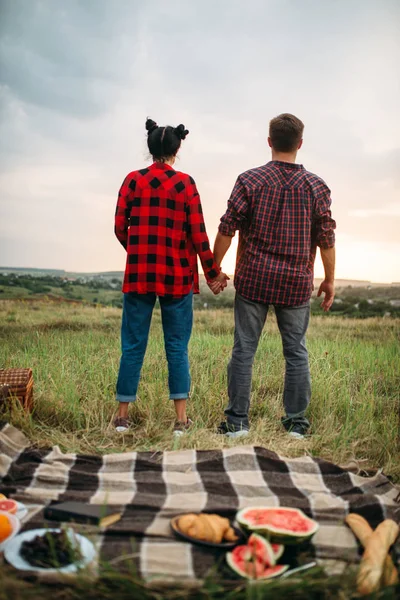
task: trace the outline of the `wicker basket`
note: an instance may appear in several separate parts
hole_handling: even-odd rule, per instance
[[[0,396],[3,401],[9,398],[16,397],[21,403],[24,409],[29,412],[32,410],[33,404],[33,382],[32,369],[24,368],[16,368],[12,369],[0,369]]]

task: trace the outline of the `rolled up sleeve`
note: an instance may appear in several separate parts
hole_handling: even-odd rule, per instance
[[[220,220],[219,231],[221,235],[233,237],[238,229],[240,229],[240,225],[248,218],[248,199],[246,190],[239,176],[232,191],[231,195],[228,201],[228,205],[227,210]]]
[[[335,235],[336,223],[331,214],[331,201],[330,190],[327,188],[316,197],[313,218],[313,227],[315,231],[315,240],[317,245],[321,248],[328,249],[335,246]]]

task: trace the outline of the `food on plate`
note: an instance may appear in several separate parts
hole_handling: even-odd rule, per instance
[[[7,539],[12,532],[13,530],[11,523],[7,516],[8,515],[1,514],[0,517],[0,543],[1,543]]]
[[[189,513],[178,518],[177,525],[180,531],[186,535],[198,540],[216,543],[222,543],[222,541],[236,541],[238,537],[233,529],[230,525],[229,520],[218,515],[202,513],[199,514]]]
[[[356,513],[351,513],[344,519],[365,549],[373,532],[373,531],[368,522],[360,515]],[[382,582],[383,587],[395,585],[399,582],[399,578],[397,570],[393,563],[391,556],[388,554],[385,559],[383,567]]]
[[[32,566],[42,568],[60,568],[81,560],[82,557],[77,545],[65,529],[54,532],[47,532],[43,535],[37,535],[31,540],[22,542],[20,553],[22,557]]]
[[[378,590],[382,578],[385,560],[389,550],[396,540],[399,533],[399,526],[393,520],[387,519],[378,525],[369,538],[361,561],[357,579],[357,590],[360,595],[368,595]]]
[[[257,534],[252,534],[249,539],[246,545],[236,546],[232,552],[227,553],[226,558],[228,564],[239,576],[251,579],[267,579],[279,576],[288,569],[288,565],[275,565],[276,559],[270,543],[264,538]]]
[[[18,507],[17,502],[11,499],[3,498],[5,499],[0,499],[0,511],[8,512],[12,514],[16,514]]]
[[[240,510],[236,517],[239,524],[245,529],[265,535],[272,542],[279,544],[295,544],[308,540],[315,534],[319,527],[318,523],[304,514],[301,510],[292,508],[280,507],[250,507]]]
[[[2,500],[6,499],[6,496],[5,495],[0,493],[0,500]]]

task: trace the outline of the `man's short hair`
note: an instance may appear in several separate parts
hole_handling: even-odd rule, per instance
[[[273,149],[279,152],[292,152],[296,150],[302,138],[304,127],[302,121],[293,115],[288,113],[283,113],[272,119],[269,126],[269,135]]]

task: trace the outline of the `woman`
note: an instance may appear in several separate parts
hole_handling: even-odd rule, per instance
[[[157,297],[160,301],[165,347],[168,364],[170,398],[174,401],[176,414],[174,433],[181,436],[193,423],[186,415],[186,404],[190,389],[190,379],[188,355],[188,344],[191,334],[193,318],[193,293],[199,293],[199,280],[197,266],[197,254],[201,261],[206,279],[212,286],[213,292],[217,293],[226,286],[226,277],[216,263],[210,247],[204,223],[200,199],[194,180],[188,175],[173,169],[177,153],[188,132],[182,124],[177,127],[159,127],[152,119],[147,119],[146,124],[148,147],[154,162],[149,167],[129,173],[120,189],[115,218],[115,234],[128,253],[123,287],[124,297],[121,335],[122,350],[116,398],[119,403],[119,411],[114,423],[116,430],[122,432],[129,430],[128,411],[129,403],[135,401],[141,370],[146,349],[152,313]]]

